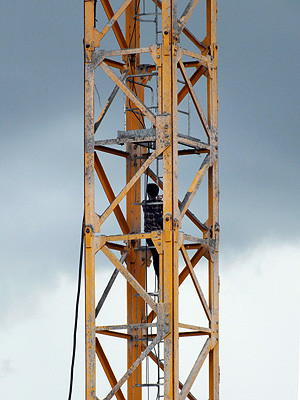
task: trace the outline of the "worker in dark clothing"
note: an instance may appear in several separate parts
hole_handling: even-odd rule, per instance
[[[161,230],[163,229],[163,204],[162,200],[160,196],[158,196],[159,190],[158,186],[153,183],[147,185],[147,191],[148,199],[143,202],[144,220],[144,231],[149,232]],[[152,254],[155,273],[159,282],[159,255],[151,239],[146,239],[147,244],[150,246],[150,250]]]

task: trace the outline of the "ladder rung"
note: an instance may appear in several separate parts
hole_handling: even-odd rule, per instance
[[[148,383],[150,384],[137,384],[134,386],[139,387],[157,387],[161,384],[156,384],[152,383],[154,384]]]

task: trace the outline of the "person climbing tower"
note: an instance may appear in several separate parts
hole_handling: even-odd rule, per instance
[[[147,190],[148,199],[145,200],[142,205],[144,213],[144,232],[149,232],[161,230],[163,229],[163,203],[161,197],[162,196],[158,196],[159,188],[155,183],[147,184]],[[152,254],[155,273],[159,283],[159,255],[151,239],[145,239],[150,248]]]

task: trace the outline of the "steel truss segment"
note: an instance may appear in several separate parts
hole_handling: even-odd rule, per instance
[[[197,112],[201,121],[206,134],[209,139],[210,135],[209,127],[206,120],[204,113],[201,107],[199,102],[192,84],[187,74],[183,64],[181,60],[179,62],[179,66],[183,77],[185,81],[192,98],[194,104]]]
[[[211,328],[202,327],[188,324],[183,323],[179,323],[179,328],[187,329],[190,331],[184,332],[179,332],[182,333],[187,333],[185,334],[193,333],[193,331],[197,333],[201,332],[203,334],[210,335],[212,332]]]
[[[157,305],[144,289],[131,274],[120,262],[111,251],[104,246],[101,249],[101,250],[127,280],[128,282],[134,289],[157,314]]]
[[[125,329],[123,330],[134,329],[140,329],[153,328],[157,328],[159,324],[155,323],[141,323],[139,324],[131,324],[115,325],[101,326],[97,326],[95,327],[95,331],[96,333],[100,333],[103,331],[120,330]]]
[[[117,69],[121,71],[122,72],[123,72],[125,68],[126,70],[126,64],[122,62],[118,62],[118,61],[106,58],[104,58],[104,62],[109,66]]]
[[[184,198],[180,207],[181,214],[180,215],[180,219],[182,219],[185,214],[195,195],[203,179],[205,174],[208,170],[210,165],[211,160],[208,154],[203,161],[189,189]]]
[[[184,134],[179,134],[178,141],[179,144],[183,144],[187,146],[195,149],[201,151],[208,153],[211,151],[211,145],[208,144],[203,142],[200,140],[191,136],[183,135]]]
[[[193,75],[191,76],[190,81],[193,87],[203,74],[205,74],[207,70],[204,66],[201,65],[201,66],[197,68]],[[182,102],[185,97],[189,92],[188,86],[189,85],[185,84],[178,94],[177,99],[177,103],[178,105]]]
[[[107,33],[116,22],[118,19],[123,13],[132,1],[133,0],[125,0],[122,5],[112,17],[105,27],[103,28],[101,32],[100,31],[98,37],[99,43]]]
[[[131,101],[135,104],[148,119],[155,125],[156,121],[155,115],[151,112],[137,96],[129,89],[127,85],[123,83],[121,79],[117,77],[109,67],[104,62],[100,64],[100,66],[103,70],[115,83]]]
[[[94,154],[95,160],[95,170],[101,183],[107,197],[110,203],[112,203],[116,198],[104,170],[102,165],[96,153]],[[119,205],[117,205],[114,210],[115,215],[123,233],[127,233],[131,230],[130,229],[126,220]]]
[[[100,237],[105,239],[105,243],[107,240],[114,241],[128,241],[132,240],[149,239],[154,236],[155,238],[155,231],[147,233],[132,234],[122,235],[104,235],[97,233],[95,233],[94,237]]]
[[[127,55],[129,56],[139,54],[148,53],[152,53],[156,47],[152,46],[147,46],[149,47],[130,48],[126,49],[114,50],[94,50],[92,60],[94,65],[96,69],[104,60],[107,64],[109,63],[113,63],[113,61],[112,60],[108,60],[107,57],[125,56]]]
[[[116,139],[112,139],[96,140],[95,143],[95,148],[99,146],[104,146],[120,144],[131,143],[135,144],[149,142],[156,142],[156,132],[155,128],[151,128],[147,131],[151,131],[151,136],[147,135],[142,135],[138,137],[138,132],[142,132],[144,130],[133,130],[129,133],[127,137],[123,136]],[[212,148],[210,144],[205,143],[198,139],[193,137],[182,134],[178,134],[178,144],[181,144],[193,149],[194,149],[196,155],[197,154],[206,153],[210,153]],[[135,134],[135,131],[137,134],[135,137],[131,137],[130,133]],[[165,144],[168,145],[170,141],[166,141]],[[120,134],[124,131],[119,131]],[[178,150],[178,155],[180,154]],[[155,117],[158,118],[158,116]]]
[[[162,335],[157,334],[156,338],[151,342],[151,343],[144,351],[136,360],[123,376],[113,388],[110,392],[103,400],[110,400],[117,392],[128,379],[131,375],[141,363],[153,349],[162,339]],[[97,396],[95,397],[99,400]]]
[[[196,45],[200,50],[205,50],[206,48],[206,46],[193,35],[188,29],[184,28],[183,28],[182,32],[190,39],[192,43]],[[162,1],[158,0],[152,0],[155,4],[156,2],[158,6],[162,11]],[[178,24],[178,21],[177,22]]]
[[[157,148],[140,168],[127,184],[122,190],[119,194],[106,210],[103,213],[100,217],[100,225],[104,224],[103,223],[107,218],[128,192],[145,171],[151,164],[155,159],[155,158],[159,156],[163,150],[161,147],[161,149]]]
[[[184,400],[187,396],[187,395],[191,388],[203,364],[206,358],[210,351],[211,347],[211,340],[212,339],[208,338],[205,343],[193,367],[179,395],[179,400]]]
[[[132,335],[119,332],[112,331],[106,330],[105,330],[98,332],[96,331],[96,335],[98,333],[98,334],[110,336],[124,339],[128,340],[132,340],[133,338],[133,336]]]
[[[122,253],[122,257],[126,256],[127,250],[127,246],[118,244],[116,243],[109,242],[105,241],[107,242],[105,243],[108,248],[114,250],[120,251]]]
[[[183,12],[183,13],[178,22],[179,29],[178,29],[177,33],[180,34],[185,27],[197,4],[199,0],[190,0],[185,9]]]
[[[115,34],[117,40],[119,44],[120,48],[128,48],[128,46],[120,27],[117,21],[112,25],[112,28]],[[101,0],[102,5],[105,12],[109,20],[110,20],[114,17],[115,13],[114,13],[109,1],[107,0]]]
[[[200,285],[196,275],[193,267],[184,246],[181,246],[180,250],[187,265],[188,266],[191,277],[197,293],[202,305],[206,315],[209,321],[212,319],[211,312],[207,303]]]
[[[193,52],[182,47],[180,49],[182,55],[185,55],[197,60],[198,60],[201,65],[207,69],[210,69],[212,66],[212,61],[211,56],[203,55]]]
[[[112,388],[116,385],[118,381],[117,380],[115,376],[108,360],[100,343],[97,337],[96,340],[96,353],[105,373],[107,377]],[[121,390],[121,388],[119,388],[119,390],[115,393],[117,400],[125,400],[125,398]]]
[[[197,263],[199,262],[202,257],[206,255],[207,251],[203,248],[199,248],[193,256],[190,261],[193,268],[194,268]],[[189,269],[187,265],[185,265],[185,266],[180,273],[178,277],[178,287],[182,284],[189,274]],[[154,320],[156,316],[155,312],[152,310],[149,314],[147,318],[148,323],[149,322]]]
[[[208,333],[210,333],[210,330],[209,329],[194,325],[184,323],[180,323],[180,321],[178,325],[180,328],[187,329],[197,331],[203,330]]]
[[[203,248],[198,249],[191,259],[191,264],[193,267],[194,268],[201,259],[206,254],[206,250]],[[185,266],[179,275],[179,279],[178,277],[179,282],[179,286],[181,285],[189,274],[189,269],[187,265],[185,265]]]
[[[119,85],[116,85],[113,90],[108,99],[99,116],[97,120],[94,125],[94,131],[96,132],[98,128],[106,114],[119,90]],[[124,81],[126,78],[128,74],[128,70],[124,70],[120,78],[120,82],[124,83]]]
[[[95,312],[95,317],[96,319],[98,315],[110,291],[116,279],[119,272],[119,271],[116,267],[103,293],[96,307]],[[128,251],[124,251],[124,252],[119,260],[122,265],[124,263],[128,255]],[[109,249],[110,247],[107,242],[106,244]]]
[[[125,151],[119,150],[114,148],[108,147],[101,145],[96,145],[94,146],[95,150],[97,150],[106,153],[115,154],[113,155],[119,156],[124,158],[128,158],[129,157],[129,153]]]
[[[182,233],[181,234],[182,240],[181,242],[184,246],[186,249],[193,248],[201,247],[205,249],[211,256],[214,254],[215,250],[215,240],[211,238],[206,239],[202,239],[194,236]],[[192,243],[183,243],[184,239],[186,241],[194,242]],[[212,256],[211,259],[213,258]]]

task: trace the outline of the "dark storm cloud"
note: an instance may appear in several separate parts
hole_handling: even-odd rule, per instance
[[[66,1],[59,1],[38,3],[30,0],[7,3],[1,12],[1,52],[3,60],[0,79],[2,101],[0,110],[2,155],[0,161],[2,194],[1,198],[2,222],[1,234],[3,238],[1,249],[1,291],[3,299],[1,313],[10,313],[21,307],[26,297],[34,294],[35,289],[51,284],[56,280],[58,271],[68,271],[76,276],[83,203],[83,173],[82,138],[83,120],[82,112],[83,106],[83,53],[82,49],[83,27],[82,13],[83,4]]]
[[[300,38],[300,32],[298,27],[299,15],[299,2],[292,1],[288,4],[277,1],[273,2],[253,2],[245,4],[234,1],[224,4],[219,4],[219,28],[218,32],[220,48],[219,69],[219,87],[220,105],[219,122],[222,242],[224,247],[231,246],[250,245],[266,236],[272,237],[284,235],[285,239],[292,240],[299,232],[299,226],[294,221],[300,211],[298,198],[300,194],[299,176],[300,162],[298,151],[300,143],[299,132],[299,81],[297,72],[299,68],[299,56],[294,49]]]
[[[46,285],[55,282],[57,271],[67,271],[76,277],[83,194],[82,182],[83,178],[83,54],[82,49],[83,27],[83,2],[59,1],[37,3],[31,0],[5,3],[1,17],[1,52],[3,59],[1,70],[1,143],[2,227],[1,270],[3,290],[10,310],[17,306],[17,293],[24,295],[40,284]],[[224,251],[250,246],[264,237],[275,237],[280,235],[289,240],[299,233],[299,224],[294,222],[299,212],[299,118],[298,105],[299,81],[298,77],[299,55],[295,50],[299,42],[299,3],[294,1],[282,2],[255,1],[242,4],[238,1],[220,2],[218,26],[219,58],[219,82],[220,112],[219,117],[221,205],[221,244]],[[106,101],[107,94],[100,82],[99,88],[102,104]],[[197,204],[190,207],[197,214]],[[197,26],[191,26],[191,30],[197,33]],[[107,125],[107,133],[111,134]]]
[[[82,96],[79,95],[82,89],[83,54],[82,47],[83,30],[82,15],[83,5],[69,1],[56,1],[39,3],[29,0],[6,3],[1,12],[1,52],[3,61],[1,69],[1,90],[3,101],[1,112],[2,124],[5,120],[8,129],[19,123],[41,122],[48,117],[56,118],[59,113],[64,114],[68,110],[76,108],[79,113],[82,105]]]
[[[54,284],[59,272],[68,272],[75,278],[77,273],[81,226],[83,209],[83,159],[81,149],[82,140],[81,135],[82,119],[71,115],[65,120],[58,119],[54,122],[49,122],[42,130],[39,124],[32,123],[31,128],[22,129],[23,136],[13,128],[9,140],[3,140],[3,153],[0,161],[2,194],[0,199],[1,217],[1,250],[0,254],[1,288],[1,316],[28,316],[28,310],[33,310],[37,297],[36,290]]]

